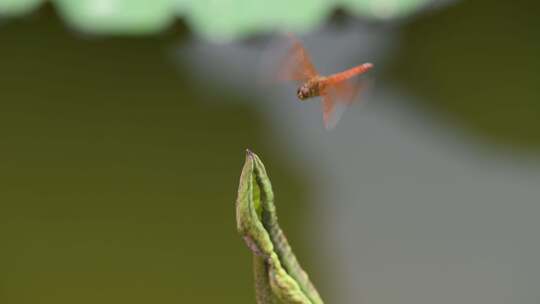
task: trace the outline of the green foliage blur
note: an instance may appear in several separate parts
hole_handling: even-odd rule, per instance
[[[276,0],[272,1],[262,0],[152,0],[50,0],[70,26],[85,32],[107,34],[138,35],[158,32],[167,28],[178,18],[184,19],[193,31],[204,37],[215,40],[228,40],[244,37],[266,31],[280,30],[284,31],[310,31],[321,25],[336,8],[343,7],[353,14],[373,19],[383,19],[399,17],[411,14],[428,1],[426,0],[340,0],[336,1],[322,0]],[[43,0],[0,0],[0,15],[21,15],[35,10]]]

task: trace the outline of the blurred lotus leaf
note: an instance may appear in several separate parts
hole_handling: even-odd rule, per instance
[[[256,33],[276,30],[289,31],[307,31],[317,27],[337,8],[342,8],[354,15],[375,19],[383,19],[403,16],[412,13],[429,1],[427,0],[298,0],[294,1],[282,0],[269,1],[265,0],[156,0],[152,1],[140,0],[50,0],[70,25],[81,31],[100,34],[144,34],[155,33],[164,29],[173,23],[177,17],[184,17],[193,31],[211,40],[229,40]],[[43,0],[0,0],[0,15],[20,15],[35,9]]]
[[[57,0],[54,2],[61,14],[71,26],[86,32],[99,33],[138,34],[153,33],[164,29],[174,21],[174,1],[170,0],[154,0],[152,1],[142,0]]]

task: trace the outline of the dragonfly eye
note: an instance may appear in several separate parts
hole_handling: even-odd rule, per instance
[[[309,89],[303,86],[297,90],[297,95],[300,100],[303,100],[309,97]]]
[[[304,97],[302,91],[302,90],[301,86],[300,88],[298,88],[297,92],[297,96],[301,101]]]

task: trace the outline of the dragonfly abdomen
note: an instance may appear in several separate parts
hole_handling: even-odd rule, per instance
[[[337,83],[348,79],[357,75],[363,74],[364,73],[373,67],[373,64],[369,63],[365,63],[349,69],[345,71],[335,74],[332,75],[327,78],[327,81],[331,83]]]

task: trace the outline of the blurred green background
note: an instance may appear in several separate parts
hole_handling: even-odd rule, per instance
[[[242,98],[240,94],[230,94],[203,87],[190,81],[188,71],[178,72],[167,56],[167,51],[188,33],[181,26],[157,37],[96,39],[81,37],[67,30],[51,9],[46,8],[26,18],[11,21],[0,28],[1,105],[0,118],[1,142],[0,241],[0,303],[190,303],[251,303],[253,298],[250,255],[235,230],[234,204],[245,147],[263,153],[282,201],[303,202],[304,184],[296,174],[285,170],[287,163],[283,153],[270,150],[272,140],[259,136],[262,126],[254,110],[241,105],[210,106],[204,101],[215,98],[230,100]],[[297,225],[301,203],[288,205],[282,217],[284,226]],[[298,245],[302,243],[291,226],[290,236]]]
[[[0,25],[0,279],[0,303],[254,303],[250,255],[235,231],[234,202],[244,149],[249,147],[259,154],[267,167],[276,192],[280,220],[296,252],[325,298],[338,293],[323,272],[333,266],[316,262],[318,245],[305,236],[305,210],[310,207],[309,193],[319,179],[291,169],[298,167],[267,130],[259,110],[248,94],[192,79],[190,68],[173,63],[171,54],[176,46],[194,39],[193,29],[181,21],[148,36],[95,36],[81,33],[69,27],[50,4],[22,16],[5,18]],[[371,26],[391,26],[400,29],[399,46],[379,74],[379,79],[423,98],[424,106],[448,115],[474,137],[511,150],[525,150],[536,156],[540,145],[540,57],[540,20],[537,15],[539,5],[533,1],[497,2],[470,0],[396,21],[376,21]],[[337,14],[324,22],[333,22],[352,16]],[[211,105],[216,98],[224,102]]]

